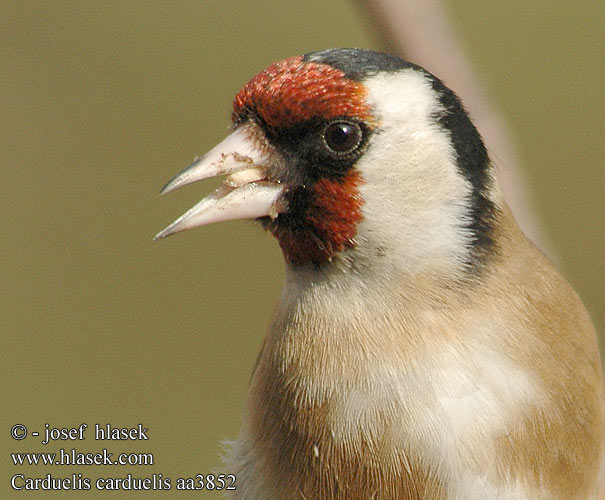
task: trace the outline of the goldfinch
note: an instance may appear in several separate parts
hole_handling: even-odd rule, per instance
[[[278,239],[286,262],[286,281],[251,379],[240,435],[230,448],[226,464],[238,480],[233,498],[244,500],[524,500],[584,500],[597,498],[603,427],[603,382],[594,326],[574,290],[518,228],[502,196],[484,143],[457,96],[437,78],[421,67],[390,55],[362,49],[330,49],[276,62],[249,81],[237,95],[232,109],[233,131],[225,140],[165,185],[163,193],[205,178],[226,175],[223,185],[157,235],[157,239],[193,227],[230,219],[255,219]]]

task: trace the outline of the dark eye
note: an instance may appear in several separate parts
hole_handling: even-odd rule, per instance
[[[338,155],[352,153],[361,144],[363,137],[363,133],[359,123],[339,121],[328,125],[324,131],[323,137],[326,145],[333,153],[337,153]]]

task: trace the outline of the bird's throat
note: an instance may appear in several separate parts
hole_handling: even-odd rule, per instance
[[[363,217],[361,210],[363,202],[358,189],[363,179],[358,171],[352,170],[342,177],[336,178],[323,178],[319,180],[308,189],[304,188],[293,192],[288,213],[280,215],[276,221],[268,226],[278,240],[287,262],[293,265],[313,264],[319,266],[324,263],[331,262],[338,253],[355,246],[354,238],[357,231],[357,226]]]

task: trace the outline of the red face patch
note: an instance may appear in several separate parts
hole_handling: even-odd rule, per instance
[[[341,116],[353,117],[366,121],[370,120],[370,110],[365,101],[366,88],[360,83],[346,78],[343,72],[328,65],[314,62],[303,62],[302,56],[296,56],[276,63],[270,66],[247,83],[237,95],[234,102],[233,120],[237,120],[246,110],[251,110],[258,114],[269,127],[288,127],[315,117],[329,119]]]
[[[359,185],[363,182],[359,171],[353,171],[339,181],[327,179],[321,179],[313,185],[313,202],[307,209],[304,215],[305,224],[295,230],[283,227],[278,224],[273,227],[272,232],[277,237],[285,257],[288,262],[295,265],[300,265],[312,263],[316,264],[331,261],[337,253],[355,246],[354,239],[357,229],[357,225],[362,219],[361,209],[363,202],[359,194]]]
[[[347,78],[343,72],[326,64],[303,61],[303,57],[297,56],[276,63],[270,66],[247,83],[235,98],[233,109],[233,122],[245,119],[248,112],[256,114],[269,127],[277,129],[286,128],[317,118],[328,120],[340,117],[356,118],[370,125],[373,121],[366,99],[367,90],[362,83]],[[295,224],[281,223],[280,216],[268,226],[277,238],[287,261],[292,265],[319,264],[331,261],[338,253],[355,246],[354,238],[362,216],[361,209],[363,202],[359,193],[359,186],[363,181],[359,171],[353,169],[341,178],[322,178],[305,187],[310,193],[310,202],[296,216],[299,221]]]

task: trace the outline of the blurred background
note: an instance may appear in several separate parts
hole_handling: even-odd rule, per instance
[[[247,80],[275,60],[327,47],[388,48],[361,2],[337,1],[276,2],[168,1],[81,2],[0,1],[0,124],[2,233],[0,277],[1,281],[2,450],[1,498],[13,497],[9,478],[18,472],[28,477],[68,477],[78,472],[89,478],[134,476],[142,478],[161,473],[173,480],[170,492],[77,493],[78,498],[191,498],[192,493],[175,491],[175,478],[220,471],[220,441],[236,436],[249,377],[284,276],[279,245],[252,222],[231,222],[194,230],[154,244],[150,238],[217,185],[209,180],[159,199],[158,191],[169,178],[219,141],[228,131],[232,97]],[[541,235],[541,245],[582,297],[600,331],[604,332],[605,265],[603,99],[604,60],[602,31],[605,3],[593,1],[491,0],[445,0],[444,6],[489,100],[498,109],[513,137],[533,219]],[[57,451],[62,448],[88,452],[153,452],[154,466],[94,467],[13,466],[8,452]],[[17,422],[42,433],[46,422],[52,427],[75,427],[88,423],[87,441],[63,441],[42,446],[38,437],[13,442],[8,431]],[[94,442],[93,424],[149,428],[147,442]],[[37,492],[38,498],[73,498],[73,492]],[[220,498],[217,492],[204,492],[195,498]]]

